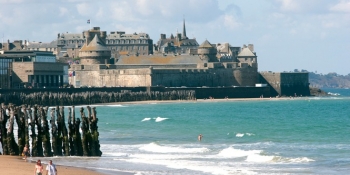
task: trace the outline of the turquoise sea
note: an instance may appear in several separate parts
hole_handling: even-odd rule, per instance
[[[55,164],[97,169],[108,174],[115,174],[115,170],[140,175],[191,174],[304,174],[349,174],[350,167],[350,89],[328,89],[327,92],[339,93],[339,95],[328,97],[316,97],[288,98],[283,100],[269,99],[250,101],[236,101],[228,100],[212,101],[208,100],[162,103],[154,102],[135,104],[96,105],[99,121],[100,143],[103,154],[101,158],[57,157],[52,158]],[[202,141],[196,140],[199,134],[203,135]],[[42,158],[46,162],[49,158]]]

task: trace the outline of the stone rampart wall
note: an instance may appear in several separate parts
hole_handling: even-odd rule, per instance
[[[300,95],[304,96],[308,96],[310,95],[309,84],[308,73],[290,73],[284,72],[280,73],[272,72],[261,72],[260,75],[260,81],[261,83],[265,83],[272,87],[271,90],[271,95],[292,96],[296,96],[294,95],[300,96]]]
[[[270,72],[261,72],[259,75],[260,83],[267,84],[271,87],[271,95],[277,96],[275,95],[281,95],[280,83],[281,81],[280,77],[280,73]]]
[[[245,68],[223,68],[211,69],[205,68],[199,69],[195,68],[185,69],[156,69],[152,67],[140,69],[109,69],[108,66],[101,67],[97,70],[88,65],[85,65],[83,70],[80,65],[75,71],[75,77],[71,77],[70,79],[73,85],[77,87],[83,86],[108,87],[126,87],[149,86],[182,87],[180,86],[191,87],[199,87],[206,86],[210,87],[227,86],[255,86],[258,79],[257,69],[249,67]],[[78,82],[77,85],[73,82]]]
[[[197,64],[173,64],[159,65],[137,64],[138,65],[134,64],[136,65],[116,65],[116,68],[119,69],[133,69],[148,68],[150,67],[164,69],[168,68],[169,69],[174,69],[191,68],[197,68]]]
[[[258,81],[258,75],[257,68],[247,67],[245,68],[238,68],[233,70],[233,75],[238,86],[255,86],[255,85]]]

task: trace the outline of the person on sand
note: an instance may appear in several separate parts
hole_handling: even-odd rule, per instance
[[[25,144],[25,146],[23,150],[22,155],[25,157],[23,158],[26,162],[26,160],[29,155],[29,149],[27,144]]]
[[[52,162],[52,160],[49,160],[49,163],[46,168],[46,175],[57,175],[57,171],[56,167]]]
[[[201,141],[202,137],[203,137],[201,133],[198,137],[198,141]]]
[[[41,163],[41,160],[38,160],[36,166],[35,164],[34,175],[42,175],[43,171],[43,167]]]

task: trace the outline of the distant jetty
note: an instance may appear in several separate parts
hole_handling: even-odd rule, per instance
[[[328,96],[330,95],[326,92],[318,88],[312,87],[310,87],[310,92],[311,96]]]

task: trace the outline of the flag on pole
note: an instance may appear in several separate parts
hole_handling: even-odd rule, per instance
[[[75,71],[73,71],[72,75],[74,78],[75,74]]]
[[[87,23],[90,24],[90,19],[89,20],[88,18]]]

